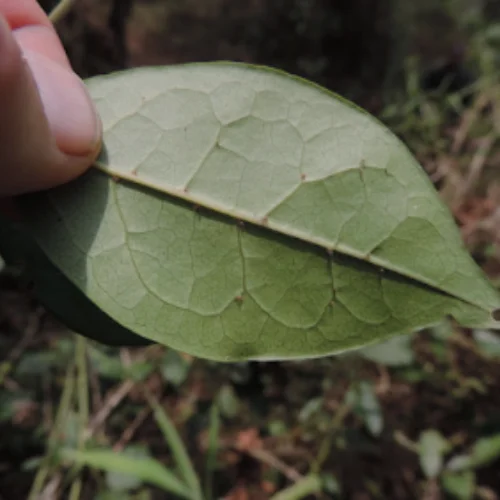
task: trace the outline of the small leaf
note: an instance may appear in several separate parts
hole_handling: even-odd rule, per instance
[[[150,458],[134,458],[105,449],[95,450],[78,450],[67,449],[59,451],[61,458],[73,461],[83,465],[107,471],[112,471],[135,477],[146,483],[149,483],[162,489],[163,491],[173,493],[183,498],[190,499],[194,498],[187,487],[182,484],[172,472],[165,468],[162,464],[155,460]]]
[[[122,379],[124,375],[124,369],[120,357],[114,353],[108,355],[106,352],[93,346],[90,346],[89,351],[89,357],[93,367],[97,371],[101,377],[109,379],[118,380]]]
[[[307,497],[312,494],[321,492],[322,487],[321,478],[311,473],[310,475],[306,476],[298,481],[293,485],[272,496],[270,500],[299,500]]]
[[[487,465],[500,458],[500,434],[490,436],[478,439],[474,444],[471,451],[471,459],[474,467],[479,467]]]
[[[321,475],[321,477],[323,488],[326,492],[336,496],[340,496],[342,490],[339,481],[331,474],[327,473]]]
[[[362,381],[355,388],[350,390],[346,396],[346,402],[353,407],[353,411],[362,419],[368,431],[375,437],[379,437],[383,429],[383,416],[381,407],[376,394],[371,383]]]
[[[466,470],[472,468],[473,464],[472,463],[471,456],[467,454],[460,454],[451,458],[446,465],[446,469],[452,472],[458,472]]]
[[[217,396],[217,404],[219,409],[222,416],[229,418],[233,418],[237,416],[239,412],[240,408],[240,402],[232,386],[226,383],[220,390]]]
[[[447,465],[448,470],[455,472],[481,467],[489,464],[500,458],[500,434],[496,434],[491,436],[478,439],[471,448],[470,452],[467,454],[458,455],[452,458]]]
[[[317,397],[319,398],[314,398],[308,401],[301,409],[298,415],[298,419],[300,423],[305,423],[309,420],[320,411],[323,406],[324,402],[323,397]]]
[[[124,370],[125,376],[135,381],[142,381],[146,379],[152,372],[155,368],[152,362],[146,361],[137,361],[134,362]]]
[[[286,423],[282,420],[275,419],[268,422],[268,431],[270,435],[274,437],[281,436],[287,433],[288,429]]]
[[[420,465],[426,477],[432,479],[437,477],[441,471],[443,466],[443,457],[445,452],[448,448],[448,443],[438,431],[434,430],[428,430],[421,433],[419,443],[419,453]]]
[[[492,332],[485,330],[475,330],[473,333],[474,340],[475,340],[480,350],[486,355],[492,357],[500,357],[500,337],[496,334]]]
[[[494,42],[500,42],[500,24],[496,23],[497,24],[492,24],[485,29],[484,35],[486,39],[491,41]]]
[[[163,376],[166,381],[169,382],[175,386],[180,386],[187,378],[190,368],[190,363],[178,353],[172,350],[168,350],[166,353],[162,363],[161,370]]]
[[[379,344],[360,349],[359,354],[363,357],[371,361],[387,366],[395,367],[406,366],[410,366],[414,361],[414,353],[411,345],[412,341],[412,337],[408,335],[395,337]]]
[[[345,100],[309,82],[278,71],[240,64],[209,63],[129,70],[86,81],[103,122],[105,147],[95,167],[73,183],[42,193],[26,195],[18,200],[25,226],[44,254],[25,242],[0,235],[0,252],[5,255],[24,255],[42,301],[76,331],[112,343],[133,343],[145,338],[197,356],[218,360],[306,358],[337,353],[439,323],[447,314],[469,328],[494,328],[500,325],[492,316],[500,306],[499,296],[464,249],[459,232],[424,172],[402,143],[374,118]]]
[[[458,500],[471,500],[474,498],[474,494],[476,482],[475,474],[471,471],[464,471],[466,472],[456,473],[447,472],[442,475],[441,480],[442,487],[449,495]]]

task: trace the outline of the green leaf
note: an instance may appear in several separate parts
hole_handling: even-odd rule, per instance
[[[161,367],[161,372],[165,380],[175,386],[179,386],[187,379],[190,368],[190,363],[174,350],[168,350],[165,355]]]
[[[375,437],[379,437],[383,429],[383,413],[379,401],[372,384],[364,381],[362,381],[349,391],[346,396],[346,402],[353,407],[353,410],[363,421],[367,430]]]
[[[500,459],[500,434],[496,434],[491,436],[480,438],[473,445],[469,454],[464,454],[453,457],[447,465],[447,469],[453,472],[462,471],[468,469],[477,468],[488,465],[494,461]]]
[[[494,435],[478,439],[472,447],[471,456],[472,463],[474,467],[479,467],[487,465],[500,458],[500,434],[496,434]]]
[[[151,458],[146,458],[130,457],[123,454],[119,454],[107,449],[91,450],[79,450],[65,449],[60,452],[61,458],[73,461],[83,465],[107,471],[112,471],[135,477],[146,483],[152,484],[167,492],[173,493],[187,499],[194,499],[187,487],[182,484],[176,476],[157,461]]]
[[[141,486],[142,482],[141,479],[136,476],[128,474],[125,474],[112,470],[106,472],[106,484],[109,489],[118,492],[118,491],[122,492],[134,490]],[[135,446],[126,448],[121,452],[125,455],[132,458],[150,458],[147,451],[143,448]]]
[[[227,418],[235,418],[238,414],[240,410],[241,403],[233,387],[229,383],[222,386],[217,395],[216,401],[221,415]]]
[[[341,486],[339,482],[335,476],[329,473],[325,473],[321,475],[322,486],[325,491],[336,497],[340,497],[342,491]]]
[[[475,473],[471,471],[464,471],[466,472],[456,473],[447,472],[442,475],[441,481],[443,489],[451,496],[459,500],[473,500],[476,482]]]
[[[0,213],[0,252],[8,264],[17,264],[24,259],[25,269],[25,276],[33,286],[33,291],[42,303],[56,315],[67,327],[95,340],[117,346],[133,346],[147,344],[151,342],[125,328],[111,318],[85,295],[84,291],[68,278],[34,243],[26,228],[5,218]]]
[[[387,366],[396,367],[413,365],[414,359],[414,353],[411,345],[412,341],[412,337],[408,335],[391,338],[384,342],[361,349],[359,353],[363,357],[371,361]]]
[[[310,475],[306,476],[298,481],[293,485],[272,496],[270,500],[299,500],[315,493],[321,492],[322,486],[321,478],[311,473]]]
[[[124,369],[121,358],[114,352],[108,353],[93,346],[89,346],[89,355],[90,361],[94,369],[98,372],[101,377],[116,380],[121,380],[124,376]]]
[[[307,401],[301,409],[297,417],[299,422],[303,423],[307,423],[311,418],[319,413],[322,408],[324,404],[324,400],[321,396]]]
[[[211,63],[135,69],[86,81],[103,121],[105,147],[95,168],[71,184],[19,199],[25,224],[59,274],[33,254],[28,254],[37,292],[45,303],[77,331],[108,342],[134,342],[132,333],[194,355],[219,360],[305,358],[340,352],[438,323],[447,314],[469,327],[492,328],[500,326],[492,315],[500,306],[498,295],[464,249],[452,217],[437,196],[430,181],[403,144],[374,118],[341,98],[309,82],[278,71],[239,64]],[[1,238],[0,253],[13,254],[9,239]]]
[[[480,350],[486,355],[490,357],[500,357],[500,336],[492,332],[485,330],[475,330],[473,333],[473,337],[477,344]]]
[[[201,500],[202,496],[201,488],[199,480],[182,440],[173,423],[161,406],[151,395],[148,399],[153,411],[155,419],[160,429],[167,444],[172,452],[175,462],[184,481],[192,493],[192,498],[196,500]]]
[[[449,447],[448,443],[438,431],[434,430],[428,430],[421,433],[419,443],[419,457],[422,470],[427,478],[436,478],[442,470],[444,454]]]

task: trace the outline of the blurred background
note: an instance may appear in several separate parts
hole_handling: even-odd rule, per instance
[[[69,466],[53,451],[64,445],[88,442],[136,457],[152,456],[169,466],[174,459],[144,395],[148,391],[155,395],[179,431],[198,473],[203,476],[208,456],[211,461],[213,498],[232,500],[268,499],[312,471],[321,476],[321,491],[307,499],[500,499],[500,337],[493,332],[463,330],[450,323],[346,356],[299,362],[218,364],[199,360],[158,346],[116,350],[88,341],[83,343],[42,308],[17,278],[19,269],[3,268],[0,278],[0,499],[147,500],[177,498],[135,476]],[[76,72],[85,77],[135,66],[225,59],[270,65],[311,79],[345,96],[374,113],[410,146],[454,215],[468,249],[496,286],[500,283],[500,0],[243,0],[74,0],[69,13],[56,25]],[[58,2],[40,1],[48,12]],[[220,417],[214,424],[214,404]]]

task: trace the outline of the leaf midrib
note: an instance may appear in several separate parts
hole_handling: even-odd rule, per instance
[[[418,275],[371,254],[365,254],[347,245],[340,243],[333,246],[323,238],[319,237],[315,238],[305,234],[300,231],[295,231],[266,219],[259,219],[237,210],[229,210],[226,206],[212,203],[193,195],[189,191],[167,186],[163,183],[161,189],[153,183],[136,175],[119,171],[96,160],[94,167],[109,177],[112,182],[124,181],[147,188],[155,192],[164,194],[191,204],[195,207],[202,207],[214,212],[228,217],[236,221],[246,223],[317,246],[324,249],[326,253],[337,252],[361,261],[386,269],[406,278],[429,287],[456,299],[490,313],[490,309],[482,304],[449,290],[440,287],[424,276]]]

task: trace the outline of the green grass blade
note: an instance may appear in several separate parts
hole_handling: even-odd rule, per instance
[[[271,500],[299,500],[311,494],[320,492],[322,487],[321,481],[318,475],[310,474],[297,482],[289,488],[285,489],[271,497]]]
[[[171,450],[180,473],[186,485],[190,488],[193,498],[201,500],[203,497],[199,480],[196,472],[182,440],[173,423],[161,406],[153,396],[149,395],[147,397],[152,408],[155,419],[167,443]]]
[[[66,449],[61,451],[61,457],[93,468],[116,472],[127,475],[135,476],[144,482],[154,485],[167,492],[169,492],[190,500],[194,500],[195,498],[187,487],[170,471],[155,459],[141,458],[133,458],[123,454],[119,454],[107,449],[91,450],[74,450]]]

